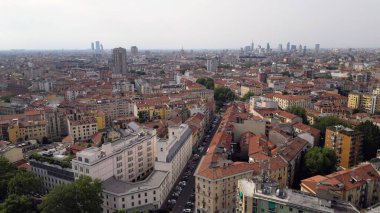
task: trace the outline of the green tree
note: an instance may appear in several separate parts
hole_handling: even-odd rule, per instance
[[[304,124],[308,124],[308,122],[306,114],[306,110],[304,108],[296,106],[292,106],[294,107],[289,107],[286,111],[290,113],[294,114],[302,118],[302,120]]]
[[[5,213],[30,213],[34,212],[32,203],[28,197],[24,195],[18,196],[20,195],[12,194],[10,195],[9,195],[3,204],[0,212]]]
[[[254,96],[254,93],[253,92],[250,92],[246,93],[242,98],[241,96],[240,101],[243,101],[244,102],[250,99],[250,97]]]
[[[214,80],[211,78],[200,78],[196,80],[196,84],[197,83],[204,85],[207,89],[212,89],[213,91],[214,87]]]
[[[16,173],[17,169],[14,165],[9,162],[8,159],[2,156],[0,156],[0,201],[2,201],[7,197],[7,193],[8,183],[11,178],[14,177],[15,173]]]
[[[21,170],[19,170],[13,178],[9,180],[8,187],[8,192],[9,194],[22,195],[30,195],[36,193],[41,193],[42,189],[42,182],[39,177],[32,173],[32,172]]]
[[[335,171],[336,170],[337,162],[337,157],[335,151],[331,149],[327,148],[318,147],[314,147],[307,151],[307,152],[305,156],[305,167],[307,172],[309,176],[320,175],[326,175],[331,173]]]
[[[334,116],[326,116],[328,117],[324,117],[316,119],[315,123],[313,126],[321,131],[321,137],[325,137],[324,136],[326,131],[326,128],[330,126],[341,125],[348,127],[350,127],[350,125],[346,122],[345,121]],[[324,138],[322,138],[321,142],[322,141],[324,141]]]
[[[87,176],[81,176],[79,179],[70,184],[64,185],[60,185],[53,189],[48,195],[44,197],[43,201],[39,207],[43,213],[63,213],[67,212],[76,213],[98,213],[102,212],[101,208],[102,200],[102,195],[101,197],[102,189],[101,182],[98,180],[93,180]]]
[[[216,104],[216,110],[218,111],[226,104],[230,102],[235,100],[236,96],[234,92],[230,89],[226,87],[219,87],[214,90],[214,97]]]
[[[376,157],[377,150],[380,149],[380,128],[371,122],[370,121],[366,121],[361,123],[355,127],[355,130],[360,131],[363,135],[363,144],[362,149],[363,157],[365,161],[371,160],[371,159]]]

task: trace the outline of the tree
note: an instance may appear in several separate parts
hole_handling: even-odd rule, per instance
[[[363,144],[362,149],[364,161],[366,161],[371,160],[371,159],[376,157],[377,151],[380,147],[380,128],[371,122],[370,121],[366,121],[361,123],[355,127],[355,130],[360,131],[363,135]]]
[[[20,195],[12,194],[8,196],[3,205],[1,211],[3,213],[30,213],[34,212],[32,203],[28,197],[24,195],[18,196]]]
[[[48,195],[44,197],[43,201],[40,206],[41,212],[46,213],[62,213],[66,212],[79,213],[98,213],[102,212],[101,207],[102,202],[103,204],[101,193],[102,195],[102,188],[100,180],[93,180],[87,176],[81,176],[79,179],[70,184],[64,185],[60,185],[53,189]]]
[[[202,84],[204,86],[208,89],[212,89],[213,91],[214,87],[214,80],[211,78],[200,78],[196,80],[196,83]]]
[[[321,131],[321,135],[322,139],[321,141],[325,141],[324,140],[323,136],[324,137],[326,130],[326,128],[330,126],[341,125],[348,127],[351,126],[343,120],[338,118],[334,116],[328,116],[326,117],[318,118],[313,126]]]
[[[7,193],[8,183],[11,178],[14,177],[15,173],[16,173],[17,169],[14,165],[9,162],[8,159],[2,156],[0,156],[0,201],[2,201],[7,197]]]
[[[22,195],[31,195],[35,193],[41,193],[42,189],[42,182],[39,177],[38,177],[34,174],[32,172],[21,170],[19,170],[13,178],[9,180],[8,187],[8,192],[9,194]]]
[[[331,173],[335,171],[336,170],[337,162],[337,157],[335,151],[331,149],[327,148],[318,147],[314,147],[307,151],[307,152],[305,156],[305,167],[307,172],[309,176],[320,175],[326,175]]]
[[[239,100],[244,102],[250,99],[250,97],[254,96],[254,93],[249,91],[249,92],[244,95],[244,96],[240,98],[241,99]]]
[[[308,124],[308,122],[306,114],[306,110],[304,108],[296,106],[292,106],[294,107],[289,107],[286,111],[290,113],[294,114],[302,118],[302,120],[304,124]]]
[[[214,90],[214,97],[216,104],[216,110],[218,111],[227,103],[235,100],[236,97],[234,92],[230,89],[226,87],[219,87]]]

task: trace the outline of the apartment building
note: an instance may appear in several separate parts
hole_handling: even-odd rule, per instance
[[[192,132],[187,124],[182,124],[179,126],[168,126],[168,139],[159,139],[156,144],[156,155],[155,168],[156,170],[167,171],[169,172],[169,182],[170,186],[173,186],[178,178],[182,171],[185,167],[191,156],[192,152]]]
[[[356,165],[361,162],[362,140],[362,134],[359,132],[349,128],[339,125],[326,128],[325,147],[333,149],[336,153],[338,158],[339,166],[347,169],[352,167]]]
[[[33,140],[31,139],[42,141],[44,137],[48,137],[47,130],[47,122],[45,121],[32,121],[22,122],[17,119],[13,119],[11,123],[8,128],[9,140],[14,143],[15,143],[19,140]]]
[[[288,95],[276,94],[273,96],[273,100],[277,102],[278,106],[282,109],[285,110],[290,107],[295,107],[310,108],[311,106],[311,99],[309,96],[305,95]]]
[[[69,134],[70,135],[72,136],[75,141],[85,141],[91,139],[91,138],[94,134],[98,132],[98,123],[96,119],[97,118],[92,117],[80,120],[75,120],[67,119]]]
[[[159,104],[139,103],[135,103],[134,106],[134,116],[137,117],[144,116],[144,118],[148,120],[161,119],[167,119],[167,118],[169,114],[169,109],[167,105],[163,104]]]
[[[50,155],[52,154],[47,155],[47,153],[38,153],[31,156],[29,162],[31,167],[31,171],[35,174],[42,180],[43,184],[44,192],[47,193],[53,189],[57,186],[62,184],[66,184],[70,183],[74,181],[74,173],[71,167],[70,162],[63,161],[62,155],[56,156]]]
[[[262,94],[262,86],[259,84],[242,84],[240,87],[240,97],[245,97],[243,96],[250,92],[253,93],[253,94],[258,96]]]
[[[300,191],[284,188],[278,185],[275,181],[267,180],[262,180],[264,179],[259,177],[252,179],[242,179],[238,181],[236,192],[236,213],[255,212],[253,213],[262,212],[270,212],[289,213],[293,212],[300,213],[360,213],[357,209],[348,202],[336,201],[333,203],[329,200],[320,198]]]
[[[340,171],[324,176],[319,175],[308,178],[301,181],[301,191],[309,193],[325,199],[334,200],[340,200],[352,203],[356,208],[362,209],[373,205],[379,203],[380,193],[379,186],[380,188],[380,173],[369,163],[363,163],[354,168]]]
[[[354,93],[350,93],[348,96],[348,98],[347,107],[351,109],[359,109],[364,111],[368,113],[372,113],[372,114],[380,111],[380,99],[379,95],[371,94]]]
[[[75,174],[75,178],[77,178],[81,175],[91,176],[93,178],[98,178],[103,181],[113,176],[121,180],[131,182],[135,182],[143,179],[150,174],[154,167],[155,144],[157,140],[156,135],[156,131],[151,129],[141,128],[133,122],[128,125],[129,129],[119,131],[122,133],[121,139],[103,144],[100,148],[96,147],[91,147],[77,153],[77,158],[72,160],[73,169]]]

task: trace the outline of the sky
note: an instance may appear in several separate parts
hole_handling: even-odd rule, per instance
[[[256,47],[259,43],[265,47],[268,41],[274,49],[281,43],[285,47],[287,42],[297,45],[301,44],[313,48],[315,43],[320,43],[322,48],[380,48],[380,0],[374,0],[198,0],[0,0],[0,50],[13,49],[89,49],[92,41],[100,40],[106,50],[119,46],[127,48],[134,45],[142,49],[214,49],[236,49],[248,45],[253,41]]]

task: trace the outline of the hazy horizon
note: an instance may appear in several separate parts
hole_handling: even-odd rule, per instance
[[[224,0],[198,0],[188,1],[162,0],[158,1],[150,0],[112,0],[108,1],[92,0],[26,0],[22,1],[6,0],[1,0],[0,15],[0,50],[18,49],[33,50],[79,50],[90,49],[90,43],[98,40],[103,44],[105,49],[111,49],[119,46],[127,48],[134,45],[142,49],[168,50],[185,49],[203,50],[238,49],[254,42],[255,48],[259,45],[265,48],[268,41],[275,50],[280,42],[285,50],[287,42],[298,45],[306,45],[309,49],[313,49],[315,43],[320,43],[322,48],[380,48],[380,42],[378,38],[380,32],[380,15],[377,10],[380,6],[380,1],[374,0],[359,1],[349,0],[311,0],[307,1],[295,0],[277,0],[261,1],[238,0],[234,1]]]

